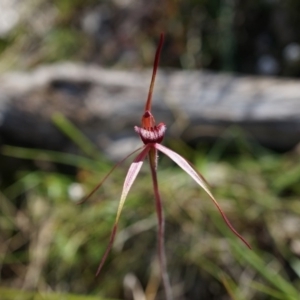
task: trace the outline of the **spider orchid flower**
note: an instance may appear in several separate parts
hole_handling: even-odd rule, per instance
[[[144,160],[148,157],[152,178],[156,209],[158,220],[158,250],[163,284],[166,295],[166,299],[172,299],[170,285],[167,271],[164,244],[164,218],[161,198],[159,193],[157,176],[158,152],[161,152],[166,155],[171,159],[191,177],[201,187],[202,187],[219,211],[229,229],[250,248],[251,248],[247,241],[236,231],[229,221],[211,192],[203,176],[184,158],[175,152],[161,144],[165,134],[166,126],[163,122],[156,125],[155,120],[151,112],[151,106],[153,89],[164,37],[161,33],[159,44],[156,52],[151,82],[143,116],[141,120],[141,127],[135,126],[134,129],[139,135],[144,145],[127,156],[123,160],[116,164],[106,176],[90,193],[81,203],[88,199],[102,184],[105,179],[112,173],[115,168],[123,162],[130,156],[138,151],[140,151],[131,164],[125,179],[115,221],[107,248],[103,256],[96,273],[96,277],[100,272],[112,247],[115,238],[120,215],[129,191],[137,176],[143,164]]]

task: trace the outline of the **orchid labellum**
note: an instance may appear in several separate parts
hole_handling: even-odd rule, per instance
[[[141,127],[135,126],[135,130],[139,135],[144,145],[133,152],[116,165],[113,168],[106,176],[91,192],[82,202],[89,198],[102,184],[105,179],[109,176],[116,167],[134,153],[140,151],[131,164],[124,182],[123,188],[119,204],[115,221],[107,248],[99,265],[96,276],[99,274],[112,247],[115,237],[119,220],[127,195],[141,168],[146,157],[148,157],[151,171],[156,209],[158,220],[158,242],[159,258],[163,284],[167,300],[172,299],[170,284],[167,271],[164,244],[164,218],[161,199],[158,187],[157,173],[157,163],[158,151],[163,153],[171,159],[191,177],[199,186],[203,188],[219,211],[225,222],[232,232],[250,248],[251,248],[247,242],[234,228],[229,221],[209,189],[202,175],[184,158],[175,152],[161,144],[166,131],[166,126],[163,122],[156,125],[155,120],[151,112],[151,106],[153,89],[164,37],[162,33],[159,42],[155,57],[152,77],[149,92],[141,122]]]

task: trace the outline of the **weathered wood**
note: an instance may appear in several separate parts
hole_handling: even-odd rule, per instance
[[[15,72],[2,75],[0,79],[0,136],[2,142],[60,150],[64,150],[70,145],[67,140],[52,124],[51,117],[55,112],[60,112],[70,119],[102,149],[109,149],[110,141],[126,137],[136,137],[133,126],[139,124],[147,93],[151,75],[151,71],[120,71],[103,69],[93,66],[66,63],[40,67],[30,72]],[[238,125],[250,136],[266,146],[282,150],[288,150],[297,144],[300,140],[300,81],[296,80],[243,76],[237,76],[198,71],[159,71],[154,93],[153,111],[157,121],[164,121],[168,127],[168,136],[181,137],[186,140],[217,137],[232,124]]]

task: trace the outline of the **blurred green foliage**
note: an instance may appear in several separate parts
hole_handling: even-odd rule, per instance
[[[47,293],[39,293],[22,291],[22,292],[13,289],[3,288],[0,287],[1,299],[4,300],[9,300],[13,299],[18,300],[106,300],[110,300],[106,298],[101,298],[94,296],[83,296],[67,294]]]
[[[82,134],[60,115],[54,115],[53,122],[83,151],[81,155],[6,146],[1,149],[1,162],[8,156],[30,161],[20,168],[2,171],[2,185],[0,189],[0,257],[1,285],[13,289],[0,288],[1,299],[89,299],[107,297],[131,299],[132,290],[125,280],[132,273],[148,295],[156,295],[158,299],[163,299],[156,259],[156,223],[152,186],[147,166],[143,169],[126,202],[114,248],[99,278],[95,279],[94,274],[107,245],[128,163],[116,170],[91,200],[80,207],[75,203],[102,179],[112,166]],[[172,148],[190,159],[211,183],[214,193],[231,221],[250,242],[254,250],[248,250],[226,228],[221,217],[205,195],[186,174],[161,155],[158,176],[166,217],[166,243],[169,271],[176,299],[220,299],[226,295],[231,299],[298,299],[300,291],[300,223],[299,182],[300,178],[299,149],[283,154],[273,153],[254,143],[248,144],[237,129],[229,129],[230,139],[219,139],[211,149],[201,144],[195,149],[176,141],[166,141]],[[63,60],[73,60],[96,63],[105,66],[134,68],[152,64],[155,42],[161,31],[166,31],[166,41],[162,55],[162,65],[166,67],[219,70],[257,73],[257,62],[265,55],[273,56],[280,67],[277,75],[300,76],[300,61],[288,62],[284,55],[287,46],[299,42],[299,3],[295,1],[222,1],[216,0],[166,1],[163,9],[160,1],[149,1],[148,7],[135,2],[134,6],[121,6],[122,1],[75,0],[39,1],[26,1],[26,9],[21,15],[19,23],[7,34],[0,37],[0,70],[30,68],[43,63],[51,63]],[[92,28],[85,24],[91,16],[96,27]]]
[[[43,0],[27,0],[21,5],[15,5],[11,7],[18,12],[19,20],[13,28],[0,36],[0,71],[15,68],[30,68],[42,63],[51,63],[63,60],[72,60],[99,64],[107,67],[138,68],[152,65],[152,54],[161,31],[167,33],[161,61],[164,67],[191,69],[205,69],[243,73],[300,77],[300,13],[298,1],[239,0],[235,1],[225,0],[164,1],[152,0],[145,4],[141,1],[133,0],[122,1],[92,0],[59,0],[55,1]]]
[[[295,151],[285,154],[275,154],[255,144],[248,144],[238,130],[231,128],[227,134],[231,134],[234,144],[220,139],[210,151],[197,151],[174,141],[167,142],[172,148],[186,155],[208,179],[218,200],[231,221],[254,248],[250,251],[228,230],[219,214],[211,202],[186,174],[161,155],[158,173],[160,188],[166,216],[166,245],[169,271],[176,299],[218,299],[226,293],[232,299],[297,299],[300,291],[299,229],[300,211],[298,178],[300,173],[299,152]],[[64,162],[76,167],[75,175],[40,170],[16,172],[16,181],[1,191],[1,280],[4,285],[40,291],[48,289],[58,292],[95,295],[114,298],[131,299],[124,291],[123,280],[130,274],[134,274],[149,295],[151,287],[158,299],[164,299],[158,288],[159,280],[156,257],[156,220],[151,179],[146,165],[131,191],[122,215],[116,242],[99,278],[95,280],[94,275],[100,259],[107,245],[127,167],[122,165],[110,176],[95,196],[82,206],[75,204],[83,195],[93,188],[110,169],[110,164],[99,154],[97,159],[39,150],[25,149],[7,146],[2,149],[2,153],[9,156],[51,163]],[[58,115],[55,122],[76,143],[85,139],[68,121]],[[84,147],[83,153],[95,154]]]

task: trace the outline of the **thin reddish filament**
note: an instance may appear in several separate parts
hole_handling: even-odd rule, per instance
[[[163,211],[162,203],[159,192],[158,185],[157,175],[156,171],[157,149],[152,148],[149,153],[149,160],[152,178],[155,197],[156,210],[158,219],[158,244],[159,258],[161,269],[162,279],[165,292],[166,300],[171,300],[173,299],[170,282],[167,270],[167,266],[165,252],[164,234],[165,226],[165,221]]]
[[[210,195],[209,195],[211,199],[219,211],[226,224],[231,231],[246,245],[249,249],[252,249],[250,245],[237,231],[230,222],[221,208],[217,201]]]
[[[128,193],[135,179],[139,172],[144,160],[150,149],[150,145],[149,147],[148,145],[143,147],[143,149],[134,160],[129,169],[126,176],[123,187],[121,198],[119,204],[117,213],[115,221],[113,228],[107,248],[102,258],[97,271],[96,276],[98,276],[112,247],[116,234],[119,218]]]
[[[143,148],[144,147],[140,147],[129,154],[120,161],[113,166],[112,168],[100,182],[92,189],[90,193],[77,203],[79,205],[83,203],[89,199],[102,185],[104,182],[115,169],[119,166],[128,158],[135,153]]]
[[[99,274],[104,264],[111,249],[114,241],[117,229],[117,224],[115,223],[111,234],[109,243],[107,248],[102,258],[98,268],[95,276],[97,277]]]
[[[156,51],[154,63],[152,76],[149,91],[147,101],[145,107],[145,111],[151,111],[151,106],[153,90],[155,80],[158,66],[161,52],[162,47],[164,39],[164,35],[165,34],[161,33],[158,47]]]

